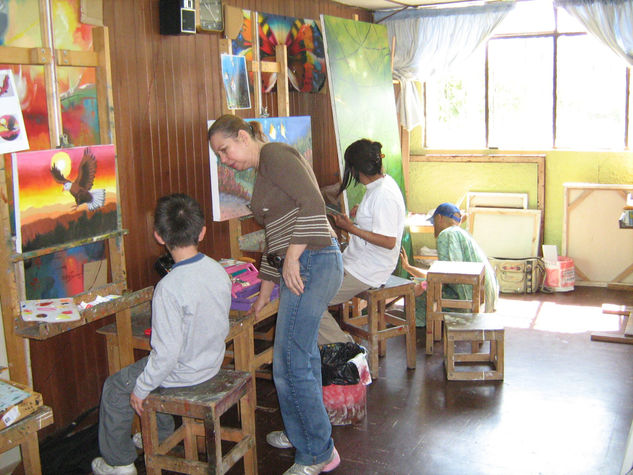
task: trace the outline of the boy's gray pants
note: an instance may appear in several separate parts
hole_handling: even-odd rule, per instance
[[[137,457],[137,452],[131,438],[131,427],[135,413],[130,404],[130,396],[135,386],[137,377],[143,372],[147,362],[147,356],[126,367],[107,378],[103,386],[99,416],[99,429],[98,433],[100,453],[107,463],[113,466],[130,465]],[[159,440],[162,441],[174,431],[174,421],[171,415],[158,413],[157,418]]]

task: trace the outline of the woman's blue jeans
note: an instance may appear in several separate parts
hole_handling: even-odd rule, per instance
[[[273,374],[286,434],[296,449],[295,462],[304,465],[311,465],[323,462],[330,458],[334,446],[331,436],[331,425],[323,402],[320,353],[317,344],[318,331],[321,317],[331,300],[339,290],[343,276],[343,267],[341,254],[334,239],[333,245],[314,251],[306,249],[300,257],[301,273],[304,284],[304,292],[300,295],[295,295],[285,285],[282,278],[280,285],[280,302],[277,318],[274,347]]]

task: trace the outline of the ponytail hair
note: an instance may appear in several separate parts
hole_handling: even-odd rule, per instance
[[[381,152],[382,144],[365,139],[360,139],[349,145],[345,151],[344,156],[345,165],[343,178],[338,194],[342,193],[351,183],[353,179],[354,183],[359,183],[359,174],[362,173],[367,176],[373,176],[382,173],[382,160],[385,156]]]

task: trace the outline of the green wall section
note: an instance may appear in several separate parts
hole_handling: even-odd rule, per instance
[[[442,202],[458,202],[468,191],[503,192],[527,192],[529,197],[529,208],[536,208],[536,165],[528,164],[466,163],[437,163],[411,162],[408,204],[409,210],[416,213],[426,213]],[[633,152],[577,151],[481,151],[424,151],[428,153],[500,154],[504,155],[515,154],[546,155],[545,188],[545,217],[544,244],[556,244],[559,254],[561,250],[563,223],[563,183],[572,182],[611,184],[633,184]],[[435,243],[432,235],[413,235],[414,254],[423,245],[435,248]],[[412,155],[425,153],[412,147]],[[461,207],[465,209],[465,197]],[[411,142],[416,143],[414,134]]]

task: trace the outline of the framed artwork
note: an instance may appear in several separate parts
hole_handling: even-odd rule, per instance
[[[220,163],[210,146],[209,149],[212,195],[213,221],[220,221],[247,216],[252,214],[248,206],[251,200],[255,178],[255,169],[250,169],[241,171],[237,171]],[[263,130],[269,141],[286,143],[293,146],[308,162],[312,167],[312,151],[311,120],[309,116],[298,116],[296,117],[287,117],[244,119],[261,123]],[[209,120],[206,127],[210,127],[214,120]]]
[[[222,77],[227,100],[227,105],[229,110],[244,109],[251,109],[251,104],[248,83],[248,78],[246,66],[246,60],[243,56],[235,55],[221,54],[221,61]]]
[[[71,242],[81,239],[108,233],[117,230],[117,209],[116,170],[114,145],[100,145],[96,146],[12,153],[12,161],[16,234],[16,251],[25,252]]]

